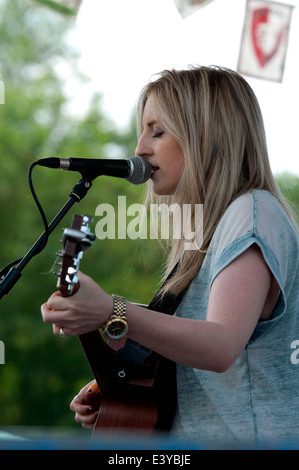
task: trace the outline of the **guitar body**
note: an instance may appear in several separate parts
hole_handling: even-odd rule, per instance
[[[124,341],[113,341],[108,343],[104,340],[100,331],[96,330],[79,336],[81,343],[100,392],[97,397],[99,408],[98,417],[94,428],[93,435],[104,431],[110,434],[128,431],[150,435],[157,430],[166,429],[173,413],[173,409],[169,405],[174,402],[168,392],[163,398],[163,390],[169,390],[169,360],[161,375],[160,371],[162,358],[150,351],[144,362],[144,366],[132,372],[127,370],[118,359],[119,354],[124,347]],[[62,296],[71,296],[80,288],[77,276],[83,251],[90,246],[94,238],[87,227],[91,217],[74,215],[71,228],[64,231],[63,244],[63,250],[58,254],[62,259],[58,285]]]
[[[152,434],[156,428],[158,421],[158,397],[155,385],[156,381],[154,374],[154,370],[152,377],[133,378],[129,379],[123,369],[117,368],[115,362],[115,355],[117,351],[123,347],[123,342],[117,341],[109,344],[105,342],[99,330],[78,336],[100,391],[97,397],[99,409],[96,423],[93,432],[93,436],[104,431],[110,434],[116,434],[123,430]]]
[[[109,430],[109,433],[118,433],[124,430],[129,430],[135,432],[140,432],[151,435],[155,429],[158,417],[158,410],[155,396],[151,388],[119,383],[115,386],[117,384],[108,383],[101,397],[99,412],[93,433],[95,435],[95,433]]]

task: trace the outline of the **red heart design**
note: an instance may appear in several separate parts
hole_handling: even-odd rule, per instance
[[[253,11],[251,29],[251,33],[253,44],[254,49],[258,60],[261,67],[264,67],[274,56],[279,48],[281,42],[284,34],[284,29],[283,25],[279,31],[271,30],[271,26],[269,22],[269,18],[270,8],[266,7],[262,8],[258,8]],[[272,41],[273,42],[273,46],[271,50],[266,52],[263,47],[262,41],[266,39],[265,38],[267,34],[275,35]]]

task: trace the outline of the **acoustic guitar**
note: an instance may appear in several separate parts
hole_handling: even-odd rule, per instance
[[[160,356],[127,339],[128,347],[124,345],[122,340],[107,342],[100,330],[96,330],[79,336],[80,341],[100,391],[99,409],[98,416],[93,432],[101,431],[118,432],[122,430],[128,430],[149,435],[158,430],[168,430],[174,410],[175,401],[171,399],[172,394],[168,391],[171,384],[168,374],[171,369],[169,361],[163,365],[163,361]],[[92,220],[90,216],[81,216],[75,215],[70,228],[63,230],[62,249],[58,252],[60,271],[58,275],[58,287],[63,297],[74,295],[80,287],[77,275],[84,251],[93,244],[95,237],[90,231],[89,224]],[[171,377],[176,379],[172,372]]]

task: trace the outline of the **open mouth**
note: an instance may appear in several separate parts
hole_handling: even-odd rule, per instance
[[[159,171],[159,167],[151,166],[152,170],[152,176],[158,169]]]

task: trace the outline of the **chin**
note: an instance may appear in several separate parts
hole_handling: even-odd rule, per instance
[[[152,180],[152,188],[155,194],[161,196],[169,196],[173,195],[176,191],[176,187],[172,187],[168,185],[164,185],[160,184],[159,183]]]
[[[153,188],[154,193],[159,196],[170,196],[174,194],[176,192],[173,190],[166,189],[160,188]]]

